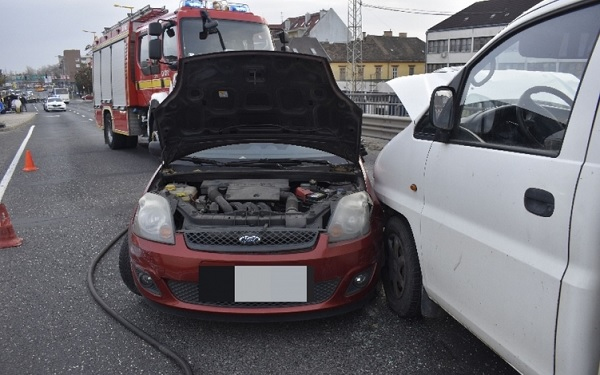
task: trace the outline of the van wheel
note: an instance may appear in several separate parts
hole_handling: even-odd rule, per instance
[[[112,127],[112,119],[110,113],[105,113],[104,118],[104,131],[105,143],[108,144],[109,148],[114,149],[121,149],[127,146],[127,137],[123,135],[114,133]]]
[[[129,251],[129,247],[128,240],[124,239],[121,245],[119,256],[119,269],[122,280],[129,290],[137,295],[141,295],[136,286],[133,277],[131,266]]]
[[[384,239],[385,263],[382,272],[382,279],[388,305],[397,314],[402,317],[417,317],[421,315],[420,305],[421,301],[422,277],[415,243],[411,232],[407,224],[398,217],[393,217],[388,220],[385,228]]]

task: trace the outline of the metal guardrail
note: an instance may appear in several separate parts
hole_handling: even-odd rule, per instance
[[[387,116],[363,114],[362,135],[369,137],[390,140],[409,125],[411,121],[410,117]]]
[[[408,115],[402,104],[396,94],[392,93],[375,93],[371,92],[365,93],[352,93],[346,92],[345,94],[352,100],[362,109],[364,114],[396,116],[407,117]]]
[[[405,109],[396,94],[392,93],[349,93],[344,93],[359,106],[363,111],[363,116],[362,135],[369,137],[390,140],[407,126],[411,121]]]

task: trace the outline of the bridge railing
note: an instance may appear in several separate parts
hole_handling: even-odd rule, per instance
[[[397,116],[407,117],[408,115],[402,104],[396,94],[392,93],[375,93],[371,92],[365,93],[352,93],[346,92],[345,94],[352,100],[362,109],[364,114]]]
[[[363,112],[363,116],[362,135],[364,136],[389,140],[405,128],[411,121],[404,107],[397,96],[393,93],[349,93],[344,93],[359,106]]]

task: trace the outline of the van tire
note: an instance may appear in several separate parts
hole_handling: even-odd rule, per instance
[[[121,278],[123,282],[132,293],[139,295],[141,295],[135,284],[133,277],[129,252],[129,247],[128,240],[124,239],[122,242],[119,254],[119,269]]]
[[[386,224],[384,234],[384,245],[385,259],[382,271],[382,280],[388,305],[392,311],[402,317],[412,318],[421,316],[421,301],[422,277],[414,238],[407,223],[398,217],[391,217]]]

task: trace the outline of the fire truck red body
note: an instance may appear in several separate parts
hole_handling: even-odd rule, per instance
[[[95,117],[97,125],[104,130],[105,141],[111,149],[137,147],[138,141],[147,142],[152,139],[155,128],[152,111],[168,94],[176,80],[178,59],[199,54],[237,50],[274,50],[266,19],[250,13],[247,5],[228,3],[224,1],[184,1],[180,8],[171,13],[164,8],[153,8],[147,6],[133,13],[110,28],[106,28],[102,35],[93,42],[93,82]],[[160,59],[155,56],[159,48]],[[160,47],[152,49],[153,44]],[[159,33],[155,33],[159,25]]]

